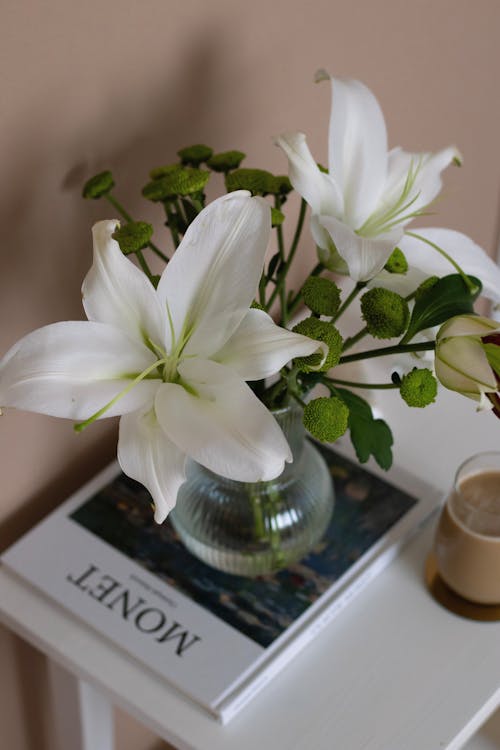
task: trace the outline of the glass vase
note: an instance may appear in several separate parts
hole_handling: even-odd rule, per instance
[[[302,422],[302,410],[294,405],[273,412],[290,445],[294,460],[285,466],[283,473],[272,481],[248,483],[226,479],[193,462],[189,464],[186,481],[179,492],[176,506],[170,518],[180,538],[190,552],[209,565],[225,572],[247,576],[265,575],[287,566],[305,556],[319,541],[327,528],[333,511],[334,495],[332,480],[326,463],[314,444],[307,440]]]

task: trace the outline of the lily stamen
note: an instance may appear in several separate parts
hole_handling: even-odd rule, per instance
[[[132,390],[135,385],[136,385],[144,379],[155,369],[163,365],[167,362],[167,358],[155,362],[138,375],[134,380],[121,391],[110,401],[86,420],[74,425],[74,429],[76,432],[80,432],[99,418],[109,410],[118,401]]]

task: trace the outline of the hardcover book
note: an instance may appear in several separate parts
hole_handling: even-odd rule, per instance
[[[416,480],[393,471],[388,477],[375,474],[329,448],[321,447],[335,484],[335,504],[332,519],[324,537],[305,559],[277,573],[252,579],[219,572],[196,559],[181,545],[169,521],[160,526],[153,522],[148,491],[121,473],[115,463],[106,469],[16,543],[1,557],[4,564],[65,608],[163,678],[222,722],[228,721],[390,561],[407,538],[418,529],[437,505],[436,493]]]

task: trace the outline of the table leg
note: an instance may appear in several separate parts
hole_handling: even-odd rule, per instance
[[[53,706],[54,734],[57,741],[57,750],[113,750],[114,743],[113,734],[113,715],[112,704],[102,692],[87,682],[76,677],[55,663],[51,661],[49,665],[51,695]]]

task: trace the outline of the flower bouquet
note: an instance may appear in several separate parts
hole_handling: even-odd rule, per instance
[[[218,476],[246,484],[273,481],[292,458],[290,447],[273,414],[294,404],[308,432],[319,441],[333,442],[348,430],[360,462],[372,457],[386,470],[392,463],[390,426],[376,417],[358,389],[375,388],[394,389],[409,407],[424,407],[435,400],[439,382],[500,414],[500,323],[474,314],[474,303],[481,292],[496,304],[500,303],[500,269],[471,239],[449,229],[407,229],[412,219],[426,214],[441,189],[441,171],[461,161],[458,151],[451,147],[434,154],[388,150],[384,117],[373,93],[359,81],[331,79],[333,96],[329,132],[329,168],[317,164],[302,133],[288,132],[274,139],[288,160],[288,176],[276,176],[265,170],[240,167],[245,155],[237,150],[218,153],[201,144],[179,150],[179,162],[153,169],[141,194],[163,208],[174,251],[160,249],[153,240],[153,226],[133,219],[116,197],[111,172],[102,172],[85,183],[84,197],[108,200],[118,218],[98,222],[93,229],[94,259],[82,289],[87,321],[59,322],[34,331],[16,343],[0,362],[0,405],[73,419],[78,432],[98,419],[120,415],[118,459],[123,471],[146,486],[153,500],[155,521],[161,523],[171,510],[186,479],[187,457]],[[366,383],[339,378],[334,368],[345,363],[405,354],[405,366],[394,370],[387,383]],[[317,247],[317,262],[299,288],[291,288],[289,276],[305,226]],[[359,329],[347,337],[342,330],[344,313],[355,300],[359,303]],[[226,193],[206,206],[205,185],[222,176]],[[293,189],[302,197],[297,217],[289,216],[286,203]],[[166,265],[160,276],[151,268],[154,256]],[[284,223],[294,223],[288,244]],[[255,527],[259,527],[258,503],[253,507]],[[273,232],[273,251],[267,254]]]

